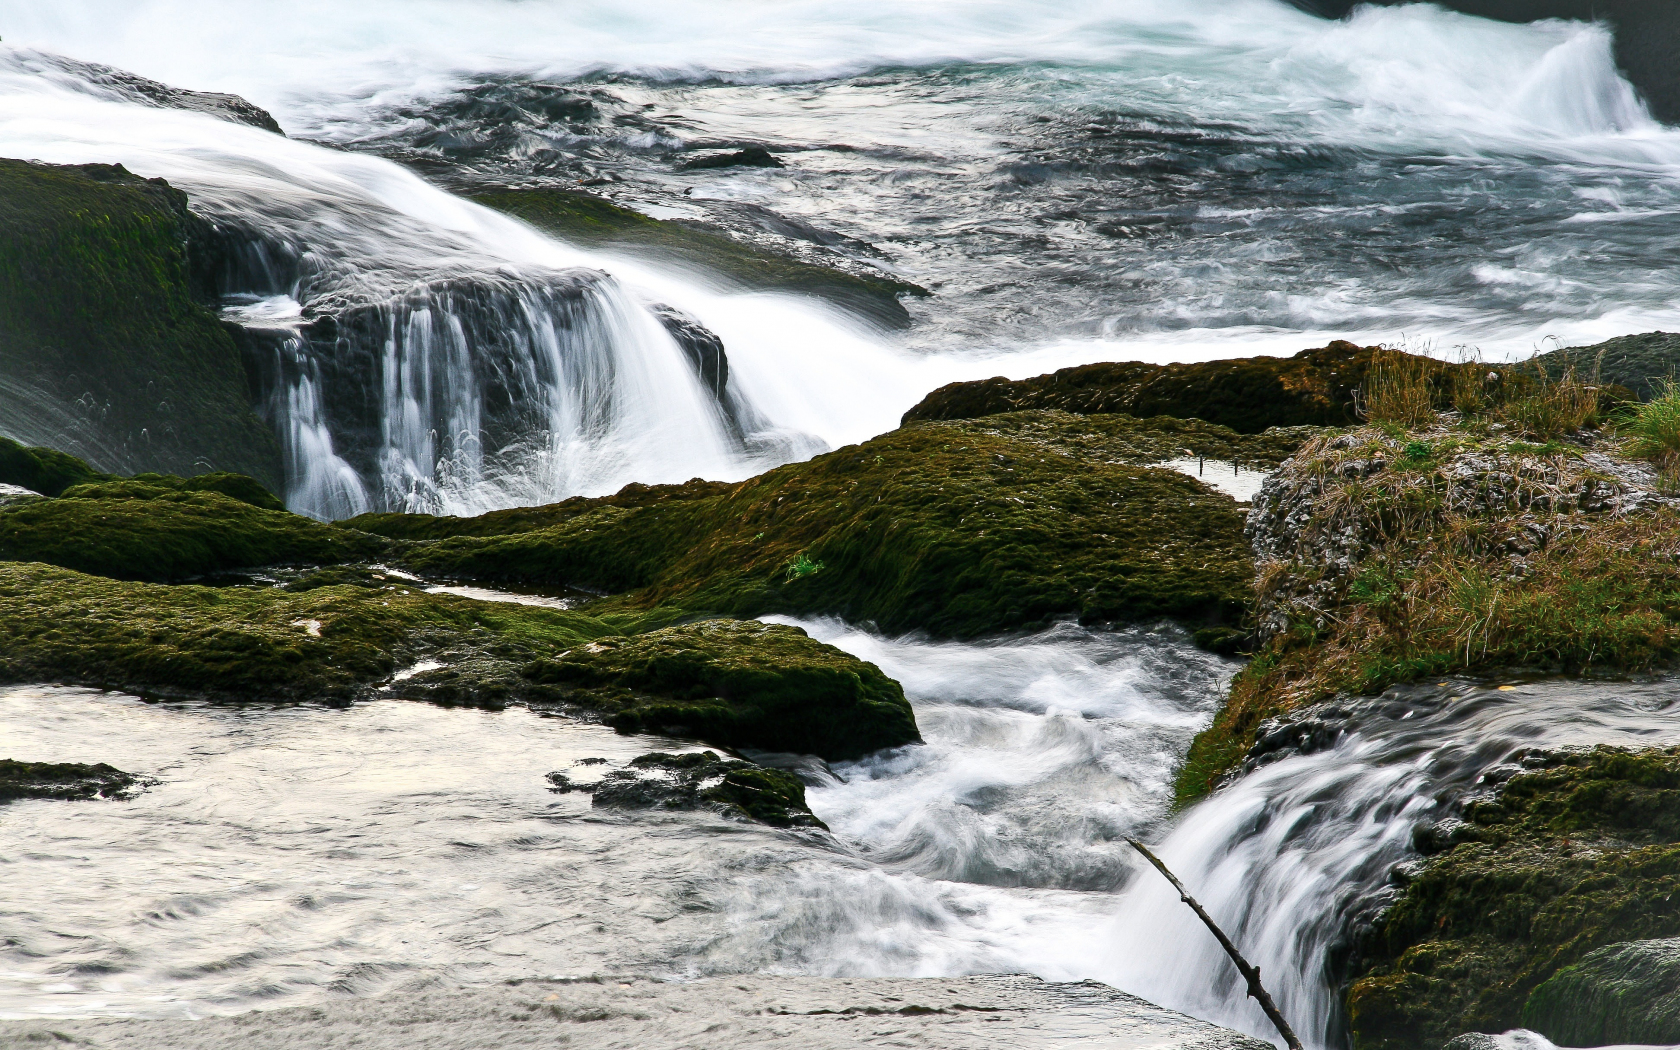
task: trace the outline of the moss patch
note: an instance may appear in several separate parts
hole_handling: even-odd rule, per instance
[[[592,589],[614,594],[591,611],[646,610],[661,605],[740,616],[769,613],[828,614],[875,623],[887,633],[919,629],[956,638],[1042,625],[1061,615],[1096,622],[1175,617],[1198,623],[1238,620],[1249,592],[1251,561],[1235,502],[1182,474],[1109,460],[1031,435],[1014,436],[951,425],[913,426],[707,494],[691,486],[645,489],[632,501],[568,501],[560,524],[501,536],[451,538],[412,548],[404,557],[420,573]],[[396,525],[355,519],[364,528]]]
[[[796,292],[824,298],[893,326],[907,326],[909,318],[898,298],[902,295],[928,295],[924,288],[882,276],[865,276],[817,265],[748,245],[697,224],[651,218],[588,193],[551,189],[509,189],[476,194],[471,199],[573,242],[589,246],[617,248],[676,258],[701,265],[744,287]]]
[[[114,165],[55,166],[0,159],[0,332],[0,385],[10,389],[0,408],[0,432],[77,451],[103,470],[164,470],[185,475],[215,469],[240,471],[278,489],[282,474],[277,439],[250,409],[244,366],[234,342],[204,301],[210,294],[208,275],[214,259],[212,230],[188,211],[186,196],[160,180],[143,180]]]
[[[899,686],[874,666],[810,639],[800,628],[747,621],[705,621],[616,638],[603,638],[532,663],[523,673],[533,681],[558,687],[566,699],[610,713],[608,723],[624,732],[653,732],[696,737],[726,745],[815,754],[830,760],[853,759],[872,751],[919,740],[911,710]]]
[[[615,770],[593,785],[576,785],[563,773],[552,773],[547,776],[555,791],[587,791],[593,795],[593,805],[605,808],[633,808],[692,809],[713,806],[726,813],[778,827],[826,827],[807,807],[804,784],[791,773],[757,766],[751,762],[721,758],[709,751],[679,755],[656,752],[634,758],[627,769]]]
[[[392,546],[385,538],[330,526],[283,511],[265,509],[211,488],[199,491],[172,489],[140,480],[98,483],[69,490],[97,498],[64,498],[31,502],[0,510],[0,560],[44,563],[119,579],[169,581],[231,569],[286,563],[320,564],[378,557]],[[241,491],[243,481],[228,486]]]
[[[1389,913],[1366,952],[1373,960],[1348,994],[1355,1045],[1361,1050],[1423,1050],[1465,1031],[1501,1032],[1528,1022],[1550,1024],[1543,1014],[1544,995],[1525,1010],[1540,984],[1599,947],[1631,939],[1680,935],[1680,909],[1673,904],[1680,887],[1680,748],[1634,753],[1603,748],[1559,758],[1557,767],[1518,775],[1494,799],[1469,804],[1452,848],[1430,860]],[[1572,1034],[1566,1026],[1538,1029],[1551,1038],[1589,1045],[1616,1039]]]
[[[89,482],[114,480],[114,476],[96,471],[80,459],[49,448],[26,446],[0,435],[0,483],[19,486],[47,496],[57,496],[69,487]]]
[[[457,685],[499,676],[509,683],[490,706],[516,699],[560,703],[606,716],[621,730],[691,735],[722,745],[739,744],[841,757],[918,740],[913,716],[897,685],[872,666],[790,628],[757,624],[703,623],[659,630],[659,616],[641,621],[419,592],[400,582],[369,579],[297,590],[226,588],[122,582],[35,563],[0,563],[0,681],[51,681],[111,688],[157,697],[342,702],[369,695],[404,665],[427,655],[445,659]],[[427,692],[426,674],[399,683],[398,694],[459,703],[464,693]]]

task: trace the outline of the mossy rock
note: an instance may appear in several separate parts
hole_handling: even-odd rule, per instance
[[[723,746],[739,744],[843,758],[920,739],[899,687],[873,666],[790,628],[757,624],[703,623],[662,630],[672,613],[662,611],[640,620],[426,593],[401,580],[357,580],[304,589],[173,586],[119,581],[35,563],[0,562],[0,681],[65,683],[119,689],[144,696],[232,701],[320,701],[340,704],[371,696],[401,668],[425,656],[445,659],[450,666],[399,682],[395,693],[453,703],[484,696],[494,708],[513,701],[558,703],[604,716],[622,730],[689,735]],[[428,676],[451,673],[456,693],[427,688]],[[501,692],[470,692],[500,677]]]
[[[609,724],[623,732],[654,732],[699,738],[729,746],[813,754],[832,760],[853,759],[875,750],[920,741],[913,715],[900,687],[873,665],[813,640],[797,627],[745,621],[714,620],[665,628],[633,636],[603,638],[538,661],[523,669],[526,679],[559,687],[568,700],[596,710],[610,711]]]
[[[1244,434],[1258,434],[1271,427],[1340,427],[1356,423],[1355,396],[1380,349],[1337,340],[1322,348],[1305,350],[1290,357],[1254,357],[1185,364],[1157,365],[1139,362],[1101,363],[1067,368],[1048,375],[1016,381],[1001,378],[951,384],[935,390],[905,414],[904,422],[970,418],[1028,409],[1057,409],[1084,414],[1119,413],[1140,417],[1161,415],[1206,420]]]
[[[1349,991],[1348,1004],[1355,1047],[1361,1050],[1431,1050],[1463,1031],[1499,1032],[1527,1024],[1561,1044],[1585,1045],[1621,1041],[1673,1042],[1668,1036],[1591,1035],[1618,1016],[1639,1014],[1625,998],[1593,992],[1606,973],[1623,972],[1622,994],[1638,986],[1626,957],[1594,950],[1632,940],[1680,936],[1680,786],[1680,747],[1636,752],[1602,748],[1554,757],[1555,766],[1516,775],[1492,799],[1469,803],[1447,849],[1427,862],[1364,945],[1365,966]],[[1664,1002],[1673,1007],[1672,985],[1653,985],[1644,1012],[1656,1032]],[[1605,1008],[1597,1013],[1559,1010],[1572,994]]]
[[[274,489],[283,483],[277,438],[252,410],[244,365],[235,343],[211,309],[218,252],[215,231],[188,211],[186,195],[158,179],[140,179],[117,165],[56,166],[0,159],[0,346],[0,431],[20,440],[72,451],[101,471],[154,470],[186,475],[212,470],[239,471]]]
[[[94,481],[71,486],[60,494],[67,498],[96,499],[150,499],[181,492],[216,492],[260,509],[285,511],[284,504],[256,480],[244,475],[225,472],[215,472],[187,478],[153,473],[140,474],[131,478]]]
[[[572,243],[667,257],[702,266],[740,287],[801,293],[825,299],[892,327],[907,327],[910,319],[898,297],[928,295],[924,288],[883,276],[861,275],[814,264],[744,243],[698,224],[674,220],[658,220],[585,192],[553,189],[503,189],[472,195],[475,201],[518,218]]]
[[[20,799],[82,800],[100,797],[109,798],[124,798],[141,782],[139,777],[106,764],[27,762],[0,758],[0,803]]]
[[[1615,1044],[1680,1044],[1680,939],[1626,941],[1595,950],[1536,987],[1521,1012],[1523,1026],[1542,1032],[1560,1046],[1599,1046]]]
[[[1180,473],[1129,464],[1123,447],[1105,455],[1047,439],[1044,433],[1009,435],[983,425],[936,424],[910,427],[718,490],[693,486],[646,487],[629,500],[572,501],[530,516],[533,525],[549,514],[559,523],[501,535],[464,535],[411,547],[402,557],[411,569],[426,574],[593,590],[614,595],[591,605],[592,612],[648,610],[659,605],[735,616],[828,614],[874,624],[888,633],[918,630],[953,638],[1041,626],[1067,615],[1088,622],[1124,622],[1173,617],[1202,627],[1241,620],[1253,565],[1235,501]],[[471,532],[479,525],[358,518],[351,524],[400,536],[446,527]]]
[[[115,480],[115,476],[97,471],[80,459],[50,448],[25,446],[0,435],[0,483],[18,486],[50,497],[59,495],[67,488],[89,482]]]
[[[280,564],[323,564],[379,557],[393,545],[386,538],[339,528],[280,510],[265,509],[215,489],[171,489],[141,479],[91,484],[69,490],[86,496],[29,502],[0,510],[0,560],[45,563],[118,579],[170,581],[239,568]],[[208,482],[243,492],[249,479],[223,475]]]

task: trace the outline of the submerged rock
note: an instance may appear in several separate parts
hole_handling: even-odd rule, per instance
[[[766,168],[780,168],[786,166],[782,160],[762,147],[748,147],[740,150],[714,152],[684,160],[677,166],[681,171],[708,170],[742,166]]]
[[[1269,1043],[1161,1007],[1094,981],[1054,983],[1023,975],[928,978],[834,978],[740,974],[690,981],[616,975],[564,980],[533,980],[456,989],[427,978],[425,985],[391,997],[338,997],[313,1006],[261,1010],[238,1016],[194,1020],[68,1019],[0,1021],[0,1044],[29,1046],[76,1042],[116,1050],[291,1050],[305,1028],[313,1046],[359,1046],[368,1050],[460,1050],[465,1047],[567,1046],[584,1050],[630,1047],[646,1050],[772,1050],[916,1046],[932,1050],[1048,1050],[1075,1044],[1095,1050],[1267,1050]]]
[[[714,807],[725,813],[779,827],[827,827],[808,809],[803,783],[793,774],[737,759],[722,759],[712,751],[679,755],[656,752],[634,758],[626,769],[614,770],[593,784],[576,785],[563,773],[548,774],[553,791],[583,791],[592,794],[592,805],[603,808],[692,809]]]
[[[4,758],[0,763],[0,803],[17,799],[51,799],[74,800],[97,798],[123,798],[141,784],[141,778],[106,764],[24,762]]]
[[[109,66],[53,54],[35,53],[26,60],[52,66],[71,74],[79,81],[98,86],[126,100],[149,106],[206,113],[228,121],[245,124],[278,134],[285,135],[274,117],[267,111],[235,94],[178,88]]]
[[[925,289],[860,267],[839,269],[840,259],[826,266],[744,242],[702,224],[678,220],[657,220],[589,193],[549,189],[501,189],[473,194],[474,201],[510,214],[567,241],[668,258],[701,267],[740,287],[803,293],[826,299],[889,327],[905,327],[911,321],[899,297],[928,295]]]

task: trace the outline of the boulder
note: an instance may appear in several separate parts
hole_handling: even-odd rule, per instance
[[[1574,965],[1563,968],[1532,991],[1521,1013],[1522,1023],[1562,1046],[1601,1046],[1611,1044],[1680,1044],[1680,938],[1623,941],[1592,951]]]

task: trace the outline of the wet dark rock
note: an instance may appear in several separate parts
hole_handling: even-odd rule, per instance
[[[585,245],[607,247],[698,266],[737,286],[809,294],[832,302],[888,327],[907,327],[911,320],[899,297],[928,295],[927,290],[836,257],[813,262],[783,251],[740,240],[705,224],[682,220],[658,220],[589,193],[544,188],[484,190],[471,195],[476,202],[517,217],[564,240]]]
[[[1566,348],[1538,355],[1533,362],[1555,377],[1571,368],[1580,376],[1596,375],[1601,383],[1622,386],[1640,400],[1647,400],[1660,392],[1665,381],[1680,374],[1680,334],[1657,331],[1614,338],[1591,346]]]
[[[725,398],[728,379],[728,363],[724,345],[721,339],[696,319],[682,311],[664,304],[655,304],[650,309],[681,348],[703,384],[720,402]]]
[[[142,179],[116,164],[59,166],[0,159],[0,358],[0,431],[24,445],[44,446],[74,455],[96,472],[158,472],[187,476],[218,470],[247,474],[272,491],[283,485],[280,451],[273,433],[253,411],[241,352],[212,309],[223,244],[220,233],[189,210],[187,196],[160,179]],[[56,491],[78,479],[57,476],[25,487]],[[40,466],[51,474],[64,465]]]
[[[1680,938],[1622,942],[1591,951],[1577,964],[1564,968],[1534,989],[1521,1012],[1523,1026],[1541,1032],[1560,1046],[1601,1046],[1611,1044],[1680,1044]]]
[[[738,166],[768,168],[778,168],[786,166],[782,160],[762,147],[749,147],[735,151],[718,152],[692,158],[685,160],[678,165],[679,170],[685,171],[718,169]]]
[[[189,90],[170,86],[117,68],[56,55],[36,54],[32,58],[58,67],[81,81],[95,84],[127,100],[149,106],[206,113],[228,121],[245,124],[278,134],[285,134],[271,113],[235,94]]]
[[[96,471],[81,459],[50,448],[25,446],[0,435],[0,483],[16,486],[46,496],[56,496],[69,487],[91,481],[114,480],[115,476]]]
[[[27,762],[5,759],[0,761],[0,803],[17,799],[51,799],[72,800],[101,798],[123,798],[142,785],[142,778],[103,763],[94,764]]]
[[[605,808],[648,809],[695,809],[706,807],[778,827],[826,827],[806,805],[804,784],[794,774],[741,760],[720,758],[715,752],[678,754],[655,752],[633,759],[627,768],[613,771],[594,784],[577,785],[561,772],[547,775],[553,790],[591,792],[594,806]]]

